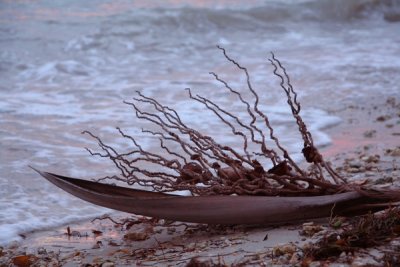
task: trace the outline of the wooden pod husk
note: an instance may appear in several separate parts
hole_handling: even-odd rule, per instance
[[[391,192],[387,194],[376,191],[355,190],[338,194],[317,196],[281,197],[257,196],[228,196],[224,195],[208,196],[181,196],[122,187],[73,178],[35,170],[42,176],[52,183],[71,194],[77,197],[97,205],[120,211],[162,219],[177,221],[197,223],[216,224],[271,224],[275,225],[336,215],[353,216],[381,210],[399,204],[400,196],[399,192]]]

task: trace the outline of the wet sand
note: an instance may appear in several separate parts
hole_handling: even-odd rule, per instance
[[[24,240],[18,243],[13,243],[0,250],[0,265],[28,266],[33,262],[50,266],[155,266],[197,266],[202,261],[206,266],[227,265],[258,266],[263,265],[268,266],[272,264],[294,266],[302,264],[303,250],[311,242],[315,242],[334,229],[329,227],[328,219],[276,227],[255,226],[251,227],[238,226],[226,227],[173,223],[161,220],[157,222],[138,216],[115,212],[111,217],[118,222],[130,217],[130,223],[123,225],[116,224],[107,219],[81,222],[46,231],[39,231],[23,234]],[[333,139],[333,145],[321,150],[326,159],[343,175],[351,181],[361,182],[366,181],[382,188],[392,187],[400,188],[400,99],[376,97],[368,100],[344,105],[340,110],[332,110],[332,114],[342,117],[343,121],[339,126],[326,130]],[[388,241],[385,245],[356,251],[353,255],[342,255],[334,261],[342,266],[384,266],[385,251],[400,249],[400,238]],[[335,266],[333,262],[308,262],[309,266]]]

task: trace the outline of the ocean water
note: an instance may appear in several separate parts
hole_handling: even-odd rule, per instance
[[[282,143],[298,158],[301,142],[272,68],[268,61],[271,50],[286,68],[303,104],[302,114],[319,147],[330,145],[330,138],[324,130],[339,123],[342,119],[329,114],[333,110],[343,107],[343,103],[356,100],[378,92],[384,96],[400,96],[400,1],[381,0],[247,1],[170,0],[164,1],[108,1],[104,0],[82,1],[26,1],[14,1],[0,0],[0,239],[0,245],[20,239],[20,234],[28,231],[44,229],[79,220],[91,218],[112,211],[89,204],[73,197],[51,185],[27,166],[66,175],[89,179],[117,173],[110,162],[91,157],[84,148],[96,148],[96,142],[80,133],[84,130],[90,130],[116,146],[129,146],[119,139],[115,127],[119,126],[140,140],[146,148],[157,149],[157,140],[145,136],[140,129],[147,125],[135,119],[131,108],[122,102],[131,99],[139,91],[177,109],[185,120],[194,127],[215,136],[217,140],[233,146],[238,145],[237,140],[231,138],[214,116],[200,105],[188,100],[185,88],[189,87],[196,93],[210,98],[245,119],[245,110],[208,72],[215,71],[237,90],[246,91],[245,76],[226,60],[216,45],[222,45],[230,56],[248,68],[253,84],[260,96],[262,109],[267,113]]]

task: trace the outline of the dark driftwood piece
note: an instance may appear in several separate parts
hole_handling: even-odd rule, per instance
[[[302,168],[294,161],[276,135],[267,115],[263,112],[260,106],[261,100],[252,85],[248,71],[228,55],[224,49],[219,47],[226,59],[241,71],[246,79],[247,92],[239,92],[215,73],[210,73],[222,87],[243,106],[247,120],[220,106],[215,102],[205,97],[193,94],[188,88],[189,98],[201,104],[215,115],[226,129],[231,130],[233,136],[237,137],[242,148],[233,148],[217,142],[211,137],[188,126],[174,109],[140,93],[130,102],[124,102],[132,107],[137,118],[152,124],[151,130],[142,129],[143,132],[159,138],[160,146],[159,151],[148,151],[140,145],[136,139],[117,127],[118,134],[127,141],[127,150],[123,151],[105,143],[101,138],[88,131],[83,132],[96,140],[101,150],[97,152],[87,149],[91,155],[110,159],[119,172],[116,176],[100,178],[97,182],[109,179],[149,188],[152,192],[109,185],[81,180],[38,171],[45,178],[71,194],[95,204],[114,209],[159,218],[189,222],[217,224],[277,224],[336,215],[357,215],[381,210],[391,206],[399,206],[400,191],[377,191],[366,187],[350,184],[327,163],[314,145],[312,137],[300,115],[301,107],[285,69],[273,54],[270,61],[278,78],[304,145],[302,151],[308,168]],[[193,196],[187,197],[165,194],[181,190],[189,191]],[[275,148],[267,147],[272,143]]]
[[[331,195],[304,197],[279,197],[257,196],[206,196],[188,197],[127,188],[62,176],[36,170],[41,175],[52,183],[73,195],[94,204],[113,209],[130,213],[176,221],[213,224],[281,224],[309,219],[341,215],[358,215],[367,213],[371,211],[378,211],[390,207],[392,203],[386,203],[387,199],[381,195],[369,196],[361,191],[354,191]]]

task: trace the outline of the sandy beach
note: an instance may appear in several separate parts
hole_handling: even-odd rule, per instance
[[[400,238],[392,237],[379,245],[355,250],[351,253],[345,253],[322,260],[315,260],[305,257],[306,250],[325,236],[337,232],[339,236],[348,219],[342,218],[342,226],[334,228],[329,218],[290,225],[273,227],[259,226],[211,226],[156,220],[117,212],[109,218],[96,219],[92,221],[84,221],[45,231],[39,231],[23,234],[23,241],[10,244],[0,250],[0,266],[170,266],[354,266],[396,266],[400,261],[398,252],[400,248]],[[400,188],[400,149],[398,140],[400,136],[400,101],[394,97],[384,98],[377,96],[368,98],[365,102],[360,99],[331,112],[344,120],[339,126],[327,130],[334,140],[332,145],[321,150],[323,154],[341,174],[347,177],[349,181],[358,183],[369,182],[380,188],[393,187]]]

